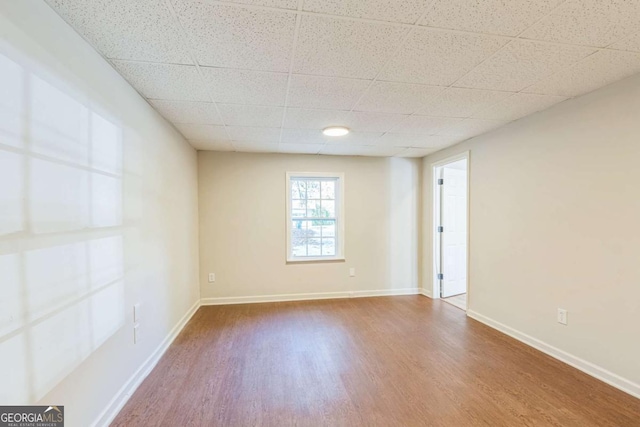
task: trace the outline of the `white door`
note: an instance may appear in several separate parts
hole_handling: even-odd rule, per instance
[[[451,168],[444,166],[442,172],[443,182],[441,196],[441,224],[443,228],[441,235],[442,241],[441,264],[443,277],[441,283],[441,298],[466,293],[467,265],[467,173],[465,164],[463,169]]]

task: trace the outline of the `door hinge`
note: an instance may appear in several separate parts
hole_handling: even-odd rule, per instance
[[[438,226],[437,231],[438,233],[442,233],[444,230],[443,231],[443,226]]]
[[[439,180],[438,178],[438,185],[443,185],[444,183],[444,179],[440,178]]]
[[[440,280],[444,280],[444,275],[441,273],[437,275],[437,279]]]

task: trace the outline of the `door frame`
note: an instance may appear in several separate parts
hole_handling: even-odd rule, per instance
[[[432,295],[432,299],[440,299],[440,282],[437,277],[440,268],[438,264],[440,249],[440,243],[437,228],[439,226],[440,212],[440,192],[438,188],[438,169],[451,163],[462,160],[467,160],[467,196],[467,217],[466,250],[467,254],[466,261],[466,279],[467,309],[469,309],[470,295],[470,204],[470,151],[466,151],[456,155],[451,156],[431,164],[432,184],[432,256]]]

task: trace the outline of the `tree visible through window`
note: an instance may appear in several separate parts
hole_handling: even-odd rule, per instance
[[[337,258],[340,254],[339,211],[340,191],[341,185],[339,176],[329,176],[325,173],[320,176],[297,176],[293,174],[288,177],[289,222],[289,260],[299,260],[321,258]]]

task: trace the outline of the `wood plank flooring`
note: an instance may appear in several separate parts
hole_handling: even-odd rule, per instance
[[[640,401],[521,343],[465,316],[464,312],[450,305],[421,296],[388,297],[201,307],[196,314],[113,422],[114,426],[523,426],[640,426]]]

